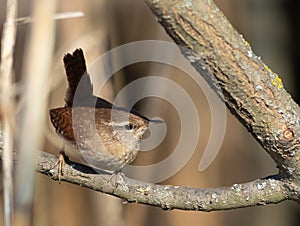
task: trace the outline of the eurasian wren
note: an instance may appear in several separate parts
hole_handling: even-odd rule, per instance
[[[76,107],[72,108],[66,107],[49,110],[50,114],[51,120],[58,134],[62,136],[67,141],[76,146],[80,151],[86,162],[90,165],[94,167],[108,171],[117,171],[123,168],[126,164],[130,164],[135,159],[140,146],[141,138],[148,128],[149,122],[138,116],[121,110],[110,109],[106,108]]]
[[[65,107],[58,108],[50,110],[50,115],[51,121],[55,128],[57,133],[65,140],[69,142],[79,149],[86,162],[90,165],[97,168],[108,171],[120,171],[126,164],[130,164],[135,158],[140,147],[141,138],[148,128],[150,120],[145,117],[134,110],[129,111],[115,106],[109,102],[93,95],[93,88],[89,76],[86,71],[85,60],[81,49],[76,49],[73,54],[66,54],[64,58],[64,62],[68,83],[68,87],[65,97]],[[74,98],[76,92],[76,101]]]

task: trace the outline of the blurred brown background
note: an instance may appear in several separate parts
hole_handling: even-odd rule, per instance
[[[55,182],[41,175],[37,175],[33,220],[33,225],[79,225],[126,225],[135,226],[162,225],[166,226],[193,225],[239,225],[252,226],[256,225],[291,226],[299,225],[299,205],[292,202],[286,202],[276,205],[207,213],[182,211],[178,210],[164,211],[158,208],[136,204],[125,204],[122,200],[73,185]],[[210,131],[209,127],[210,114],[205,98],[197,86],[182,72],[168,66],[159,64],[142,63],[126,67],[110,80],[101,95],[111,101],[122,87],[139,77],[152,73],[172,79],[185,88],[194,101],[199,113],[201,132],[198,147],[190,161],[175,175],[161,184],[169,184],[194,187],[212,187],[229,186],[235,183],[240,183],[277,173],[275,165],[267,154],[260,147],[241,124],[228,112],[226,135],[220,153],[208,169],[200,173],[197,168]],[[110,49],[129,42],[152,39],[171,41],[171,40],[142,1],[132,0],[99,0],[91,1],[71,0],[60,0],[56,12],[77,11],[84,11],[85,17],[56,21],[57,30],[51,77],[51,94],[49,98],[49,108],[63,105],[66,85],[62,61],[63,53],[70,52],[79,47],[84,50],[88,67],[102,54]],[[283,79],[286,89],[299,101],[299,94],[296,89],[298,67],[300,45],[298,41],[300,21],[297,11],[297,0],[275,0],[269,1],[253,0],[215,0],[216,3],[237,29],[251,45],[255,53],[263,58],[267,65]],[[147,98],[135,106],[144,114],[150,116],[159,115],[167,121],[168,135],[162,145],[150,153],[141,153],[134,164],[140,165],[146,163],[156,162],[166,157],[177,142],[178,134],[178,118],[172,107],[163,100]],[[22,81],[22,69],[24,45],[28,36],[30,24],[19,24],[15,52],[15,70],[16,78]],[[57,154],[62,142],[55,134],[48,119],[47,141],[43,150]],[[32,12],[30,1],[19,1],[18,17],[29,16]],[[5,12],[4,1],[0,1],[0,24],[3,24]]]

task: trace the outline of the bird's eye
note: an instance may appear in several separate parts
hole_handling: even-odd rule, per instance
[[[133,124],[129,123],[125,125],[125,128],[128,130],[132,130],[134,128]]]

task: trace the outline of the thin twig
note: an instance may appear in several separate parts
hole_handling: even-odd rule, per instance
[[[3,29],[1,52],[0,94],[0,117],[3,123],[3,133],[5,134],[3,144],[3,192],[4,206],[3,204],[4,212],[4,225],[8,226],[12,225],[13,203],[13,189],[12,168],[13,134],[14,120],[13,113],[14,103],[11,90],[12,85],[13,57],[13,52],[15,44],[16,36],[16,23],[15,21],[17,13],[17,0],[7,0],[6,15],[6,20],[4,24]]]
[[[75,11],[73,12],[68,12],[58,13],[54,15],[53,16],[52,20],[59,20],[75,18],[84,16],[84,13],[80,11]],[[21,18],[17,18],[16,21],[21,24],[31,23],[35,21],[34,20],[32,17],[19,17]]]
[[[32,25],[31,30],[31,34],[24,57],[25,61],[25,67],[23,71],[23,76],[25,83],[24,92],[22,96],[24,99],[24,111],[22,118],[20,130],[19,151],[19,162],[16,169],[16,187],[15,191],[16,217],[16,225],[30,225],[31,214],[30,209],[33,203],[35,179],[34,163],[38,148],[44,143],[44,128],[48,93],[50,88],[48,80],[50,68],[52,60],[55,36],[55,22],[53,19],[56,7],[56,1],[40,0],[35,0],[33,3],[33,17],[35,21]]]

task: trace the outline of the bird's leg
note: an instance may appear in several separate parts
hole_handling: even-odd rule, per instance
[[[60,151],[56,165],[58,165],[58,179],[60,184],[61,178],[63,175],[63,168],[65,164],[65,160],[66,156],[64,150],[64,148]]]
[[[65,164],[65,160],[68,159],[68,158],[65,153],[64,148],[65,146],[63,142],[63,146],[62,149],[61,149],[57,160],[53,166],[49,169],[46,171],[49,171],[53,169],[58,166],[58,177],[59,183],[60,183],[62,175],[63,175],[63,168]]]
[[[125,178],[125,176],[121,169],[119,170],[117,170],[113,172],[109,180],[110,183],[113,179],[114,178],[115,178],[114,181],[114,185],[113,192],[114,194],[114,190],[117,188],[118,184],[118,178],[121,177],[123,181],[127,180]]]

